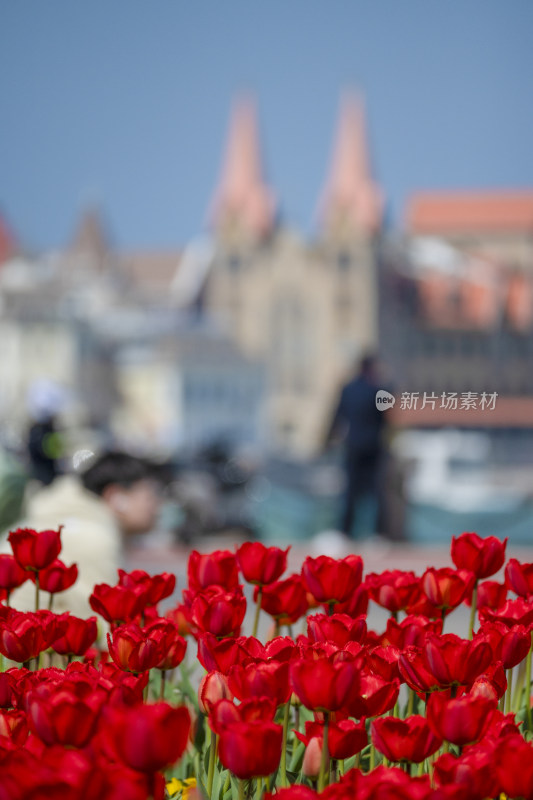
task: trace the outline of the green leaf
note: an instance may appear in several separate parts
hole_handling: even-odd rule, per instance
[[[300,771],[304,756],[305,752],[305,744],[299,740],[293,752],[288,768],[291,771]]]

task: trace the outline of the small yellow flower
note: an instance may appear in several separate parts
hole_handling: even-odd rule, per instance
[[[174,777],[165,786],[170,797],[175,797],[179,796],[182,800],[187,800],[190,790],[196,787],[197,783],[196,778],[189,778],[183,781],[181,781]]]

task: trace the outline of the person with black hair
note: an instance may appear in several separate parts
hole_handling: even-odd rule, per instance
[[[116,584],[117,568],[123,566],[123,548],[128,535],[146,533],[154,529],[160,501],[155,467],[144,460],[122,452],[114,451],[98,456],[82,474],[60,476],[49,486],[38,492],[27,501],[25,518],[13,527],[30,528],[37,530],[61,528],[62,550],[59,558],[67,565],[78,563],[78,579],[72,588],[58,594],[54,600],[54,610],[60,612],[68,610],[77,616],[87,616],[93,613],[87,600],[96,583]],[[29,586],[25,584],[13,593],[12,605],[16,608],[29,611],[33,606],[33,594]],[[9,545],[5,541],[1,549],[9,553]]]

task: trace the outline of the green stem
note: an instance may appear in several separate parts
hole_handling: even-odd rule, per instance
[[[261,776],[257,779],[256,800],[260,800],[262,793],[263,784],[263,780]]]
[[[509,713],[511,711],[512,699],[512,689],[513,671],[511,667],[507,671],[507,687],[505,699],[505,713]]]
[[[328,606],[328,616],[332,616],[334,612],[334,608],[336,601],[329,601]]]
[[[255,614],[253,627],[252,634],[253,637],[256,637],[258,628],[261,607],[263,588],[262,586],[258,586],[258,592],[256,604]]]
[[[532,650],[533,644],[529,650],[526,661],[526,699],[525,697],[526,705],[526,717],[527,727],[530,732],[532,728],[531,705],[531,672]]]
[[[409,687],[409,692],[407,710],[407,717],[409,717],[413,714],[414,708],[415,697],[415,693],[414,689],[410,688]]]
[[[49,611],[52,611],[53,604],[53,600],[54,596],[53,593],[50,593],[49,595],[48,608]]]
[[[376,762],[376,750],[374,745],[372,741],[371,740],[370,749],[370,763],[369,770],[371,771],[375,768]]]
[[[36,570],[35,575],[35,611],[39,610],[39,574]]]
[[[238,780],[238,800],[244,800],[245,796],[244,785],[244,779],[240,778]]]
[[[289,722],[290,706],[290,700],[285,704],[284,713],[282,746],[280,767],[281,773],[281,786],[284,788],[288,786],[286,773],[287,739]]]
[[[160,700],[164,700],[165,692],[166,678],[166,674],[165,670],[162,670],[161,673],[160,694]]]
[[[422,776],[424,773],[424,762],[423,760],[419,762],[418,769],[418,776]]]
[[[217,736],[210,728],[210,740],[209,763],[208,767],[207,790],[209,798],[211,798],[214,777],[214,773],[216,757],[217,740]]]
[[[324,712],[324,728],[322,748],[320,768],[318,783],[318,791],[322,792],[326,784],[326,773],[328,761],[328,744],[329,722],[329,712]]]
[[[471,641],[473,637],[473,631],[475,620],[476,613],[477,609],[477,599],[478,583],[476,579],[472,596],[471,607],[470,619],[469,624],[469,633],[468,637]]]

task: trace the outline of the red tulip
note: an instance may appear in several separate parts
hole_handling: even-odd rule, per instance
[[[358,718],[378,716],[393,708],[398,698],[400,684],[398,678],[390,681],[363,670],[359,676],[358,681],[353,686],[346,703],[346,708],[350,716]]]
[[[73,564],[68,568],[60,559],[55,559],[49,566],[38,572],[40,588],[50,593],[56,593],[64,591],[72,586],[78,578],[78,569],[77,564]],[[34,573],[31,578],[35,580]]]
[[[53,641],[51,644],[52,649],[59,654],[80,656],[84,655],[89,648],[96,640],[98,634],[96,617],[91,617],[86,620],[69,615],[65,615],[66,628],[62,636]]]
[[[368,737],[364,720],[358,723],[351,719],[336,721],[330,721],[328,737],[328,749],[331,757],[337,759],[345,759],[355,755],[367,746],[368,742]]]
[[[290,546],[285,550],[275,547],[267,547],[260,542],[245,542],[237,551],[237,559],[246,582],[262,586],[278,580],[287,567],[287,556]]]
[[[242,722],[247,723],[256,721],[273,722],[277,706],[272,698],[265,696],[254,697],[243,700],[239,705],[234,704],[229,698],[223,698],[213,704],[209,716],[209,724],[211,728],[215,733],[219,734],[224,730],[230,727],[237,722]]]
[[[140,593],[122,586],[112,587],[106,584],[99,584],[94,587],[93,594],[88,598],[92,609],[110,623],[123,623],[132,621],[144,610],[146,603],[146,592]]]
[[[229,592],[218,586],[212,586],[209,588],[196,594],[191,606],[191,619],[200,631],[212,633],[216,637],[238,636],[246,611],[246,600],[240,589]]]
[[[219,758],[223,765],[239,778],[244,779],[269,775],[277,769],[281,757],[282,735],[282,727],[272,722],[259,721],[235,722],[221,731],[219,742]]]
[[[107,634],[108,650],[113,660],[121,669],[136,673],[148,670],[156,666],[162,659],[164,655],[160,637],[146,629],[141,629],[135,622],[116,627],[112,634]]]
[[[493,609],[486,607],[480,610],[479,616],[481,622],[486,621],[501,621],[510,628],[516,624],[521,624],[528,628],[533,625],[533,602],[519,597],[514,600],[507,600],[502,606],[497,609]]]
[[[508,539],[506,538],[502,541],[493,536],[483,538],[474,533],[463,533],[460,537],[452,537],[451,550],[451,558],[458,569],[467,570],[473,572],[478,580],[489,577],[497,572],[503,565],[505,558],[505,552]]]
[[[159,619],[145,626],[144,632],[147,636],[157,641],[162,656],[159,662],[154,666],[158,669],[164,671],[173,669],[179,665],[184,659],[187,648],[187,641],[179,634],[177,625],[169,620]]]
[[[84,747],[93,736],[100,713],[107,699],[107,692],[88,680],[66,680],[59,686],[48,685],[44,684],[30,692],[27,701],[28,720],[33,731],[47,745],[60,744],[72,747]]]
[[[355,619],[346,614],[334,614],[330,616],[323,614],[307,616],[308,637],[311,642],[332,642],[340,648],[344,648],[349,641],[353,641],[361,643],[365,641],[367,630],[366,620],[363,615],[359,616]]]
[[[478,610],[487,607],[494,609],[498,609],[506,602],[508,589],[505,583],[501,584],[495,581],[485,581],[478,584],[477,597],[477,606]]]
[[[8,740],[18,747],[24,745],[29,733],[26,715],[23,711],[14,709],[10,710],[0,709],[0,743],[3,738]]]
[[[453,634],[444,634],[439,637],[429,633],[422,648],[423,659],[425,667],[435,678],[437,682],[442,688],[456,684],[469,684],[488,667],[492,659],[492,651],[490,645],[478,638],[472,641],[463,639]]]
[[[190,553],[188,564],[188,587],[196,593],[214,585],[225,588],[229,593],[239,587],[237,557],[229,551],[220,550],[204,555],[195,550]]]
[[[507,681],[505,671],[501,661],[490,663],[489,667],[470,684],[466,688],[469,693],[475,695],[479,694],[488,697],[492,697],[499,699],[504,695],[507,688]]]
[[[301,658],[290,663],[290,682],[294,691],[301,701],[307,708],[320,711],[335,711],[342,708],[359,674],[359,662],[353,657],[340,651],[328,656],[316,651],[309,651]]]
[[[337,759],[345,759],[357,754],[368,744],[368,737],[364,720],[358,723],[351,719],[344,719],[339,721],[330,720],[328,735],[328,750],[331,757]],[[308,749],[313,739],[317,739],[319,743],[318,754],[319,763],[322,748],[324,728],[324,723],[317,721],[305,721],[305,734],[295,731],[297,738],[305,744]],[[319,770],[309,770],[306,774],[317,775]],[[309,762],[314,758],[308,758]]]
[[[184,637],[191,634],[191,629],[190,608],[184,604],[180,604],[166,612],[165,617],[177,625],[179,634]]]
[[[465,598],[471,596],[474,586],[475,578],[473,573],[461,572],[448,568],[437,569],[428,568],[422,577],[421,582],[422,589],[432,605],[440,609],[453,609],[462,603]]]
[[[358,556],[350,555],[343,559],[334,559],[327,556],[320,556],[316,558],[306,557],[302,567],[302,577],[307,588],[318,602],[327,604],[347,601],[350,596],[361,583],[363,567],[362,559]]]
[[[173,707],[164,702],[146,705],[142,704],[129,708],[109,708],[106,712],[105,735],[122,762],[132,769],[140,772],[151,773],[161,770],[175,763],[182,755],[187,745],[191,723],[189,711],[183,706]]]
[[[409,687],[416,692],[425,694],[439,687],[439,683],[431,671],[427,668],[425,659],[421,648],[412,646],[408,646],[399,656],[399,670],[401,677]]]
[[[27,571],[21,567],[13,555],[9,554],[0,554],[0,588],[10,592],[19,586],[27,580],[29,576]]]
[[[32,529],[18,529],[9,533],[8,539],[11,545],[15,559],[22,568],[35,571],[41,570],[49,566],[57,557],[61,549],[60,530],[46,530],[38,532]]]
[[[533,564],[529,563],[520,563],[516,558],[511,558],[507,564],[505,570],[505,580],[507,587],[513,591],[518,595],[524,597],[529,597],[533,592]]]
[[[420,590],[419,585],[420,579],[412,572],[403,572],[399,570],[385,571],[379,574],[372,573],[367,575],[365,583],[371,598],[376,603],[392,612],[396,612],[407,608],[419,595]]]
[[[317,795],[315,791],[307,786],[299,784],[294,784],[287,788],[276,789],[274,794],[268,792],[263,796],[263,800],[316,800]]]
[[[245,665],[236,665],[231,667],[228,674],[228,684],[230,689],[239,700],[243,700],[255,697],[267,696],[272,698],[277,705],[282,705],[290,699],[291,689],[289,685],[289,662],[268,662],[249,663]]]
[[[131,589],[135,591],[137,587],[141,589],[141,593],[146,596],[146,606],[154,606],[161,600],[170,596],[174,591],[176,584],[176,576],[165,572],[161,574],[151,576],[143,570],[134,570],[128,573],[121,569],[118,570],[119,580],[119,585]]]
[[[227,675],[232,665],[253,658],[260,657],[263,651],[261,643],[253,637],[230,637],[219,640],[210,633],[198,634],[198,660],[207,671],[217,670]]]
[[[476,635],[490,644],[493,651],[493,656],[496,661],[501,661],[505,669],[510,669],[520,663],[528,654],[531,644],[531,633],[522,625],[516,625],[509,628],[503,622],[487,622],[482,626],[481,631]]]
[[[11,660],[19,662],[26,662],[48,648],[50,644],[62,635],[66,629],[67,625],[66,619],[67,615],[58,616],[48,611],[43,610],[36,612],[23,613],[11,610],[9,616],[5,619],[0,621],[0,652]]]
[[[469,748],[458,757],[449,753],[442,755],[434,763],[434,776],[437,786],[444,787],[464,787],[468,800],[483,800],[488,797],[493,797],[499,794],[497,781],[494,774],[492,756],[487,752],[479,749]]]
[[[526,743],[520,734],[510,734],[500,740],[494,754],[494,765],[500,789],[509,797],[516,798],[520,797],[529,800],[533,800],[533,748],[531,743]]]
[[[269,614],[281,624],[291,624],[295,622],[307,612],[308,606],[306,591],[301,576],[297,575],[292,575],[287,578],[273,583],[263,587],[261,599],[261,608]],[[258,597],[257,587],[254,591],[254,602]]]
[[[383,755],[391,761],[398,762],[402,761],[419,763],[437,751],[442,744],[442,740],[432,732],[426,719],[421,716],[413,715],[405,720],[393,717],[383,717],[373,720],[371,724],[371,734],[374,745]]]
[[[369,595],[365,583],[364,583],[357,587],[351,596],[346,601],[335,605],[335,610],[338,614],[342,613],[354,618],[367,614],[369,601]]]
[[[427,633],[431,633],[440,634],[442,630],[442,620],[429,620],[427,617],[415,615],[408,615],[399,622],[389,617],[385,633],[381,636],[380,641],[382,645],[393,644],[401,651],[410,646],[420,646],[425,640]]]
[[[483,735],[490,725],[492,714],[497,705],[495,699],[468,694],[454,699],[448,699],[443,693],[435,692],[430,696],[427,706],[427,717],[430,727],[436,735],[456,745],[463,746],[479,740]]]
[[[337,784],[333,784],[325,789],[320,796],[321,800],[370,800],[429,800],[434,798],[427,775],[419,778],[411,778],[404,771],[394,767],[379,766],[366,774],[357,769],[351,770],[344,775]]]
[[[400,650],[396,647],[392,645],[380,646],[372,648],[369,653],[367,663],[373,673],[378,675],[388,681],[390,681],[396,678],[400,679],[399,664]]]

